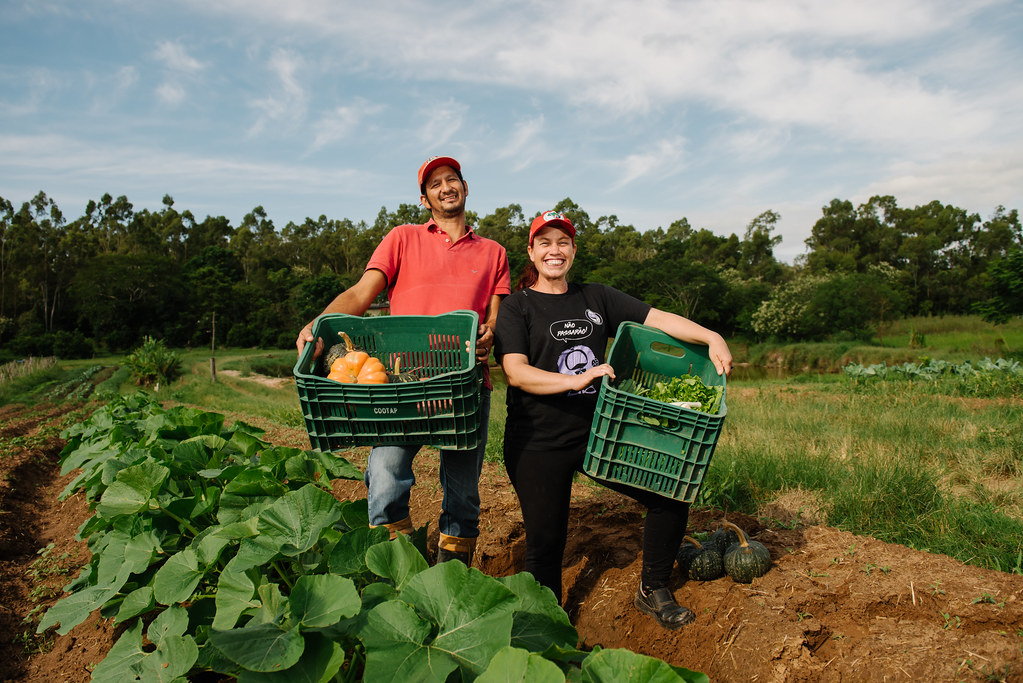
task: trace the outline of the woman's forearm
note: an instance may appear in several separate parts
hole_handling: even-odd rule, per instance
[[[606,375],[614,377],[613,370],[606,364],[591,368],[584,373],[576,375],[569,375],[543,370],[530,365],[526,356],[522,354],[505,354],[502,358],[502,364],[508,384],[532,394],[541,395],[549,395],[581,390],[600,377]]]

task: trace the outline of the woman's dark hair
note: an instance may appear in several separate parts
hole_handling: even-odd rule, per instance
[[[534,285],[538,279],[538,270],[532,261],[528,261],[516,283],[516,291],[528,288]]]

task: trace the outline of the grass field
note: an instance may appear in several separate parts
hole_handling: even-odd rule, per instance
[[[764,353],[803,359],[791,377],[729,382],[728,417],[698,504],[748,513],[782,524],[821,523],[1002,571],[1023,573],[1023,395],[996,391],[997,397],[964,396],[935,383],[882,381],[867,384],[820,371],[845,359],[863,363],[915,361],[922,358],[943,358],[951,361],[1018,356],[1023,345],[1023,321],[997,329],[972,318],[907,320],[891,327],[882,346],[803,345],[776,348]],[[208,410],[258,416],[286,427],[303,428],[298,399],[293,386],[275,387],[245,379],[252,375],[289,376],[295,359],[294,351],[227,350],[216,353],[217,382],[211,380],[209,351],[181,352],[185,376],[155,392],[161,400],[192,404]],[[98,370],[120,365],[120,357],[60,363],[0,384],[0,402],[59,399],[74,396]],[[496,371],[487,459],[501,461],[505,391],[501,373]],[[106,378],[101,391],[125,393],[137,389],[123,370]],[[914,339],[913,348],[896,344]]]

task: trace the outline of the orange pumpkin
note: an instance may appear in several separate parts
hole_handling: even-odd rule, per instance
[[[349,351],[332,362],[327,378],[343,383],[379,384],[388,383],[388,375],[382,362],[364,351],[356,350],[347,334],[340,332]]]

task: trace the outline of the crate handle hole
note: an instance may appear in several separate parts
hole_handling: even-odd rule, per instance
[[[685,348],[663,342],[652,342],[650,345],[650,350],[656,353],[677,358],[683,358],[689,353]]]

